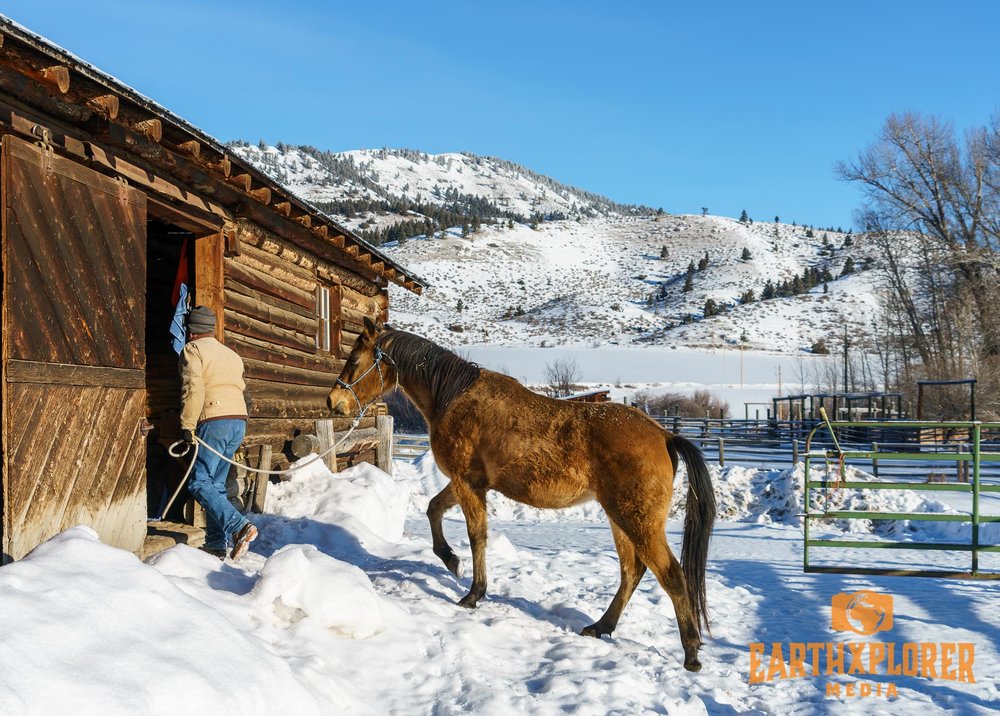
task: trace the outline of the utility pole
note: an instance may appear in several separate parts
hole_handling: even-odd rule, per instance
[[[848,352],[849,346],[848,331],[846,323],[844,327],[843,366],[843,380],[844,392],[845,394],[849,392],[848,383]]]

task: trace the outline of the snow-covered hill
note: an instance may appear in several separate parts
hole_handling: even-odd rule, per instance
[[[806,268],[839,276],[849,255],[858,267],[863,266],[868,250],[859,241],[844,249],[845,235],[815,230],[809,239],[805,228],[782,224],[742,224],[726,217],[668,216],[664,217],[620,217],[544,223],[535,230],[521,224],[513,229],[487,227],[463,239],[456,230],[447,239],[415,239],[384,247],[391,256],[431,282],[420,298],[402,290],[392,292],[392,322],[449,344],[493,343],[543,345],[663,344],[697,346],[735,345],[744,337],[748,348],[796,352],[843,334],[845,325],[853,336],[867,331],[877,316],[875,271],[860,271],[793,296],[760,300],[768,281],[776,285],[802,275]],[[691,291],[683,291],[688,265],[700,261],[708,253],[708,266],[693,273]],[[708,298],[729,309],[719,315],[702,318]],[[749,289],[756,300],[741,306],[740,298]],[[824,235],[834,250],[824,249]]]
[[[434,155],[407,149],[358,150],[341,153],[326,152],[302,146],[236,143],[229,145],[233,151],[318,205],[349,201],[394,202],[402,200],[416,204],[451,206],[463,200],[487,201],[499,212],[511,214],[524,220],[536,215],[544,216],[585,217],[629,212],[632,208],[620,205],[602,196],[566,185],[512,162],[468,153],[449,153]],[[363,224],[392,222],[404,218],[397,214],[381,215],[352,213],[338,217],[353,229]]]
[[[408,221],[418,236],[384,244],[384,251],[432,284],[421,297],[393,288],[393,323],[449,345],[481,343],[544,345],[658,344],[698,346],[734,345],[743,340],[748,348],[798,352],[848,331],[856,337],[869,331],[877,310],[875,272],[861,271],[838,279],[849,257],[860,270],[869,254],[863,242],[839,232],[773,222],[740,222],[724,217],[653,214],[565,185],[507,161],[468,154],[431,155],[411,150],[360,150],[336,154],[309,148],[236,142],[230,148],[317,205],[328,207],[342,224],[364,233]],[[762,301],[768,281],[776,287],[808,271],[828,279],[786,295]],[[439,208],[455,216],[482,215],[482,224],[441,230],[444,215],[427,216]],[[690,264],[698,267],[685,291],[686,274]],[[710,299],[720,312],[706,317]]]

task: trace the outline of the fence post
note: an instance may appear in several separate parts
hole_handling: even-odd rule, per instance
[[[680,417],[675,415],[673,419],[673,434],[680,434]]]
[[[974,577],[978,572],[979,527],[980,519],[979,511],[981,456],[981,425],[976,421],[973,425],[972,448],[973,456],[972,463],[973,495],[972,510],[972,559],[971,572]]]
[[[874,454],[872,459],[873,473],[874,476],[877,480],[879,477],[879,467],[878,458],[874,456],[879,452],[879,447],[877,442],[872,442],[872,451]]]
[[[725,445],[724,438],[720,437],[718,439],[718,445],[719,461],[720,467],[725,467]]]
[[[793,467],[798,464],[799,458],[799,442],[797,438],[793,438],[792,443],[792,447]]]
[[[326,451],[336,443],[335,432],[333,426],[333,421],[329,419],[317,420],[315,423],[316,433],[319,443],[320,452]],[[338,472],[336,451],[335,450],[324,456],[324,461],[329,470],[334,473]]]
[[[261,473],[255,473],[255,484],[253,492],[252,507],[253,512],[263,513],[266,501],[266,494],[269,483],[269,479],[268,475]],[[272,466],[272,457],[273,449],[270,444],[265,444],[261,446],[260,458],[258,468],[259,470],[270,470]]]
[[[378,446],[376,449],[376,457],[377,467],[387,474],[392,475],[393,469],[393,461],[392,457],[393,447],[394,418],[390,415],[378,415],[376,418],[376,426],[378,438]]]

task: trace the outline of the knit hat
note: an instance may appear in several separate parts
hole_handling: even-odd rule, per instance
[[[187,322],[189,332],[193,334],[211,334],[215,332],[216,316],[214,312],[211,308],[204,306],[197,306],[190,310]]]

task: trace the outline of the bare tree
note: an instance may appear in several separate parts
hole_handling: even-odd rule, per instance
[[[916,114],[891,115],[874,143],[852,160],[836,165],[840,178],[860,184],[866,201],[856,217],[879,256],[885,283],[883,349],[895,355],[879,358],[884,375],[892,364],[894,376],[910,383],[915,377],[948,378],[974,376],[987,383],[985,392],[996,396],[1000,381],[1000,313],[996,309],[1000,295],[1000,114],[988,126],[968,131],[960,138],[949,123]]]
[[[544,372],[544,377],[551,394],[557,397],[572,394],[574,384],[581,380],[581,372],[575,359],[571,357],[564,359],[560,358],[546,365]]]

